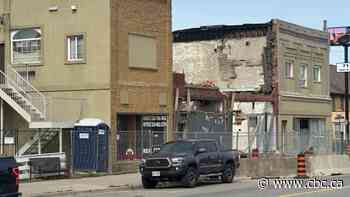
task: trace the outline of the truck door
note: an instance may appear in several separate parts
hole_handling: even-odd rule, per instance
[[[16,166],[16,163],[14,159],[4,158],[0,158],[0,196],[12,193],[16,193],[17,192],[16,177],[12,175],[12,168]]]
[[[199,170],[200,174],[208,174],[209,168],[209,153],[208,151],[204,153],[200,153],[195,157],[197,157],[199,166]],[[196,149],[198,150],[202,148],[205,148],[207,151],[207,147],[206,147],[204,142],[198,142],[197,145]]]
[[[212,141],[214,142],[207,142],[207,147],[209,154],[209,169],[210,173],[217,173],[221,171],[222,163],[219,151],[220,151],[217,146],[216,142]]]

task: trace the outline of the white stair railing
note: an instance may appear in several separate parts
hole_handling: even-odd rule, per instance
[[[8,65],[6,68],[6,75],[7,75],[11,78],[14,83],[13,85],[15,89],[19,92],[28,100],[29,100],[32,105],[37,109],[38,109],[41,114],[41,119],[46,119],[47,113],[47,100],[45,96],[39,91],[27,80],[22,77],[12,66]]]

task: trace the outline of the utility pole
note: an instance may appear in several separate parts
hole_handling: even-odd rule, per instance
[[[345,74],[345,111],[346,133],[346,144],[349,145],[349,73],[347,72],[343,73]],[[348,63],[348,49],[349,43],[348,43],[344,45],[344,63]]]

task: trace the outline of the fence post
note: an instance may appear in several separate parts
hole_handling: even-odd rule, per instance
[[[141,127],[141,156],[140,154],[141,158],[139,159],[143,159],[144,157],[144,131]]]
[[[71,128],[70,133],[70,164],[69,162],[70,168],[69,166],[70,170],[69,168],[70,177],[74,176],[74,146],[75,144],[74,139],[75,139],[73,135],[73,131]]]
[[[340,132],[341,140],[341,149],[340,152],[341,150],[341,155],[344,154],[344,132]]]
[[[240,129],[238,129],[236,133],[236,149],[238,152],[239,139],[238,140],[239,136],[239,133]]]
[[[4,140],[4,132],[3,128],[4,129],[3,125],[4,121],[3,116],[4,112],[3,114],[3,101],[4,100],[0,99],[0,133],[1,131],[0,138],[0,155],[3,155],[4,153],[4,146],[3,148]]]
[[[62,142],[62,129],[63,128],[59,129],[59,152],[62,153],[63,152],[63,148],[62,145],[63,147]]]
[[[38,145],[38,153],[40,156],[41,152],[41,129],[39,129],[38,132],[39,132]]]

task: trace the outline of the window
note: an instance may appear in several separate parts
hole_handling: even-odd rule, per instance
[[[170,153],[168,152],[177,153],[192,153],[194,149],[194,143],[190,142],[172,142],[163,145],[160,150],[160,153]]]
[[[317,65],[316,64],[313,68],[313,81],[317,82],[321,82],[321,67]]]
[[[299,82],[300,87],[307,87],[307,75],[308,71],[307,66],[308,65],[302,64],[300,65]]]
[[[289,79],[293,78],[293,63],[291,62],[286,62],[285,67],[285,76],[288,80]]]
[[[32,28],[34,29],[28,29],[16,30],[11,32],[11,60],[12,64],[34,64],[41,63],[41,30],[37,28]]]
[[[85,46],[84,35],[80,34],[81,35],[73,35],[67,36],[67,59],[69,63],[80,62],[84,62],[85,60]]]
[[[333,112],[343,112],[345,109],[345,101],[344,97],[338,96],[333,96],[332,99],[333,108]]]
[[[35,78],[35,71],[19,71],[18,73],[25,79],[29,81],[33,81]]]
[[[209,142],[208,144],[207,142],[208,152],[217,152],[217,150],[218,152],[217,147],[215,142]]]
[[[129,34],[129,67],[134,68],[156,69],[158,68],[157,63],[157,43],[156,38],[150,36],[146,36],[137,34]]]
[[[217,152],[217,150],[216,143],[214,142],[199,142],[197,145],[197,150],[201,148],[205,148],[208,152]]]

